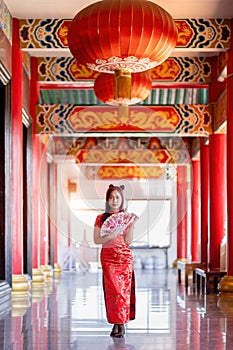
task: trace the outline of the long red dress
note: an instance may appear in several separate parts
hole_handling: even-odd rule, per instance
[[[103,244],[100,255],[103,273],[103,286],[105,301],[107,319],[109,323],[116,324],[126,324],[131,320],[135,319],[135,282],[133,264],[133,258],[131,250],[128,244],[125,243],[124,238],[124,231],[123,234],[119,234],[115,239]],[[95,226],[100,228],[102,224],[102,213],[96,217]]]

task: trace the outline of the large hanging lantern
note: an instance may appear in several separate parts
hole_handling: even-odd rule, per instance
[[[133,74],[123,71],[116,71],[116,80],[113,74],[100,73],[95,81],[94,88],[95,93],[98,99],[103,102],[107,104],[114,105],[128,105],[135,104],[147,98],[151,92],[152,86],[152,81],[149,72],[131,73]]]
[[[76,58],[78,62],[85,65],[89,68],[96,71],[108,73],[118,70],[126,70],[130,72],[140,72],[145,71],[160,64],[169,57],[176,44],[177,38],[177,29],[174,20],[168,12],[156,4],[146,0],[103,0],[88,6],[79,12],[74,18],[71,24],[68,35],[68,42],[71,53]]]

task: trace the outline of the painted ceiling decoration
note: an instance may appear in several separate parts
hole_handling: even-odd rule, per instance
[[[196,105],[203,104],[208,104],[209,100],[209,93],[208,88],[204,88],[186,87],[181,88],[177,87],[165,87],[161,86],[161,88],[154,88],[149,92],[149,96],[144,100],[137,103],[138,104],[147,106],[156,105],[163,105],[186,104]],[[103,102],[97,98],[98,94],[99,93],[95,94],[93,90],[89,89],[65,89],[53,87],[45,87],[42,89],[40,89],[40,96],[39,105],[53,105],[64,104],[84,106],[103,105]]]
[[[88,179],[120,179],[124,178],[165,179],[176,179],[176,164],[188,164],[193,154],[198,154],[200,136],[207,138],[211,133],[226,133],[226,92],[225,90],[216,102],[210,104],[209,95],[213,65],[213,60],[218,55],[218,73],[219,81],[226,79],[227,51],[230,47],[231,29],[231,19],[194,18],[190,19],[174,19],[178,34],[173,57],[169,57],[163,62],[149,70],[152,81],[152,90],[146,99],[131,107],[127,114],[121,113],[118,108],[106,106],[97,98],[93,90],[95,81],[99,73],[87,67],[71,57],[68,42],[68,33],[73,19],[41,18],[43,19],[20,19],[20,44],[23,54],[23,67],[30,78],[30,55],[38,57],[38,80],[40,91],[40,100],[37,108],[36,131],[45,145],[50,139],[48,147],[52,149],[51,153],[65,157],[72,157],[77,161],[77,165]],[[12,16],[2,0],[0,0],[0,18],[1,28],[11,44],[12,36]],[[123,132],[133,136],[122,139]],[[102,164],[95,163],[98,156]],[[146,135],[142,137],[138,136],[142,131]],[[89,138],[90,134],[96,134],[95,138]],[[183,56],[177,57],[181,51]],[[107,136],[115,133],[114,137]]]
[[[77,164],[88,179],[108,179],[112,178],[117,179],[127,178],[166,179],[174,179],[176,175],[176,164],[187,164],[190,160],[190,148],[189,141],[178,137],[172,138],[134,138],[87,138],[69,139],[72,143],[68,144],[63,138],[59,137],[53,138],[54,146],[60,152],[63,147],[62,153],[67,155],[75,157]]]
[[[66,155],[72,155],[75,157],[76,163],[83,164],[89,163],[94,164],[113,164],[124,163],[132,164],[136,166],[140,164],[166,164],[170,163],[177,164],[187,164],[190,160],[190,154],[189,145],[185,143],[180,139],[178,143],[169,139],[169,141],[153,137],[145,139],[129,139],[122,137],[124,138],[110,138],[100,141],[95,138],[89,138],[84,141],[78,139],[72,143],[72,147],[67,151]],[[176,148],[178,144],[180,148]]]
[[[175,20],[178,31],[177,47],[188,48],[195,48],[200,47],[204,49],[211,48],[221,51],[229,48],[230,28],[230,21],[225,19],[224,20],[206,19]],[[43,19],[41,20],[20,20],[20,32],[21,46],[24,50],[32,48],[68,48],[67,35],[71,20]],[[180,82],[202,82],[209,83],[211,74],[211,65],[208,58],[173,57],[168,59],[159,66],[154,68],[150,71],[152,80],[167,82],[169,81]],[[70,57],[48,57],[48,58],[38,58],[38,77],[39,81],[77,81],[86,87],[93,86],[93,80],[97,77],[96,73],[88,69]],[[73,103],[81,105],[89,104],[87,105],[101,104],[91,89],[72,92],[66,90],[56,92],[60,99],[56,101],[50,97],[55,94],[45,89],[45,91],[41,91],[41,96],[40,103],[67,104]],[[190,96],[190,90],[180,90],[173,92],[169,89],[151,93],[145,104],[168,104],[172,103],[179,104],[199,104],[207,103],[208,90],[193,91],[195,95],[201,96],[201,98],[182,101],[179,96]],[[168,96],[167,101],[163,96]],[[83,102],[80,96],[84,97]],[[85,80],[85,85],[81,80]],[[199,37],[199,31],[202,35]]]
[[[221,51],[230,47],[230,40],[231,34],[230,25],[231,19],[212,19],[204,18],[202,19],[175,19],[175,24],[178,30],[178,37],[176,45],[176,48],[191,49],[208,49],[213,48]],[[56,19],[20,19],[20,43],[21,49],[68,49],[68,32],[72,20]]]
[[[185,150],[168,150],[164,149],[158,150],[137,149],[131,150],[124,150],[114,149],[106,150],[100,149],[96,148],[89,150],[81,150],[77,151],[75,159],[76,163],[83,164],[115,164],[124,163],[137,165],[140,164],[176,164],[188,164],[190,161],[189,151]]]
[[[208,83],[210,82],[211,68],[211,60],[207,58],[190,57],[178,58],[173,57],[167,60],[157,67],[150,70],[150,74],[153,80],[152,85],[152,90],[148,98],[139,103],[147,105],[186,104],[208,104]],[[48,58],[38,58],[38,79],[40,82],[40,104],[66,104],[89,105],[97,105],[102,104],[93,91],[94,81],[98,76],[98,73],[89,70],[84,66],[77,63],[73,58],[67,57],[52,57]],[[166,82],[185,83],[182,85],[158,85],[159,81]],[[63,83],[70,82],[74,82],[76,80],[77,84],[69,85],[64,87]],[[187,82],[194,85],[187,86]],[[58,82],[58,84],[48,84],[51,83]]]
[[[113,150],[115,149],[106,150],[96,148],[89,150],[81,150],[77,152],[76,157],[76,162],[84,164],[88,163],[93,164],[110,164],[127,163],[136,165],[139,164],[146,164],[169,163],[173,163],[173,159],[170,156],[166,150],[144,150],[146,149],[138,150]]]
[[[169,165],[164,166],[159,165],[159,166],[155,165],[151,166],[118,166],[120,165],[112,166],[105,165],[98,167],[91,165],[84,165],[86,166],[81,166],[81,170],[87,178],[91,180],[98,179],[113,179],[117,180],[122,179],[131,179],[135,178],[146,179],[159,179],[174,180],[176,176],[176,167]]]
[[[205,57],[170,57],[158,66],[149,70],[152,79],[156,82],[198,83],[209,83],[211,75],[211,58]],[[38,57],[38,80],[40,83],[45,82],[77,82],[78,86],[83,87],[93,87],[94,81],[97,77],[99,73],[91,70],[77,62],[74,58],[68,57]]]
[[[67,38],[72,19],[40,18],[42,19],[19,19],[19,27],[20,45],[24,53],[23,57],[28,57],[24,61],[29,68],[29,57],[31,51],[39,49],[42,54],[43,48],[48,56],[52,56],[57,48],[59,51],[58,57],[38,57],[38,78],[39,82],[75,82],[82,85],[85,80],[85,91],[88,84],[91,84],[89,91],[92,89],[94,80],[96,76],[94,71],[88,69],[69,56],[68,40]],[[175,50],[180,49],[184,52],[187,48],[187,56],[190,56],[190,50],[196,50],[205,52],[213,50],[219,55],[219,76],[223,75],[223,80],[226,75],[227,50],[230,48],[230,40],[231,34],[230,25],[231,19],[199,18],[180,18],[174,19],[178,32],[178,37]],[[166,61],[151,70],[152,84],[156,81],[159,82],[202,83],[209,84],[211,75],[211,61],[209,57],[169,57]],[[11,43],[12,27],[12,17],[3,0],[1,0],[1,27]],[[167,102],[161,96],[165,90],[160,93],[155,92],[156,98],[152,97],[153,89],[150,98],[152,98],[144,103],[149,104]],[[220,122],[217,120],[214,124],[214,132],[221,132],[225,130],[226,120]],[[67,101],[66,87],[64,87],[60,103],[55,104],[69,104],[73,101],[73,97]],[[93,92],[87,98],[85,93],[81,92],[86,100],[88,105],[93,96]],[[185,104],[198,104],[199,100],[193,101]],[[46,98],[41,97],[41,103],[46,103]],[[174,104],[183,104],[175,98]],[[169,91],[163,95],[172,95]],[[186,90],[180,94],[187,94]],[[200,104],[207,102],[201,100]],[[94,100],[94,104],[99,102]],[[36,128],[40,130],[41,126]]]
[[[12,40],[12,16],[3,0],[0,0],[0,27],[3,31],[6,36],[11,43]]]
[[[179,134],[185,136],[189,135],[202,136],[212,134],[212,127],[211,106],[207,105],[184,105],[162,106],[134,106],[130,107],[129,113],[120,115],[118,108],[107,106],[82,107],[71,105],[38,105],[36,113],[37,116],[35,132],[39,134],[60,134],[65,135],[69,134],[94,132],[141,132],[156,133],[160,134],[167,133]]]
[[[97,147],[105,150],[110,149],[126,150],[141,149],[156,150],[165,149],[169,150],[169,152],[181,150],[188,151],[190,154],[190,145],[189,138],[182,138],[177,136],[161,137],[138,137],[136,136],[119,138],[103,137],[73,137],[69,136],[64,138],[60,136],[52,135],[54,136],[44,135],[40,137],[47,136],[47,143],[49,140],[51,144],[54,151],[54,153],[62,155],[71,155],[76,156],[76,153],[80,150],[87,150],[92,149]]]
[[[160,138],[154,137],[144,137],[140,138],[136,137],[111,138],[107,137],[81,137],[77,138],[73,137],[49,136],[49,142],[52,147],[55,154],[63,156],[63,159],[73,157],[76,161],[79,168],[87,179],[121,179],[125,178],[164,179],[169,179],[174,180],[176,175],[176,164],[188,164],[190,161],[190,143],[189,138],[173,137],[164,137]],[[96,162],[96,154],[98,154],[98,158],[101,162]],[[114,159],[116,155],[119,157]],[[82,158],[85,158],[84,162]]]
[[[141,179],[146,178],[144,179],[154,178],[156,179],[165,177],[164,172],[164,168],[156,166],[145,167],[139,166],[108,166],[104,165],[99,168],[97,172],[97,176],[102,179],[113,179],[111,178],[120,179],[141,178]]]

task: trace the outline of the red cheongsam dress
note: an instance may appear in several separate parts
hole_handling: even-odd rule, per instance
[[[108,322],[114,324],[126,324],[131,320],[135,319],[135,283],[133,262],[133,258],[131,250],[128,244],[125,243],[124,238],[124,231],[122,234],[118,234],[116,238],[103,244],[102,247],[100,256],[103,273],[103,286],[107,318]],[[102,213],[96,217],[95,226],[101,228],[102,222]]]

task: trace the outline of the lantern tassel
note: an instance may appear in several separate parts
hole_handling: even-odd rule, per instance
[[[114,99],[119,101],[120,102],[124,103],[124,100],[131,100],[131,72],[130,72],[126,70],[115,70],[114,77]]]

